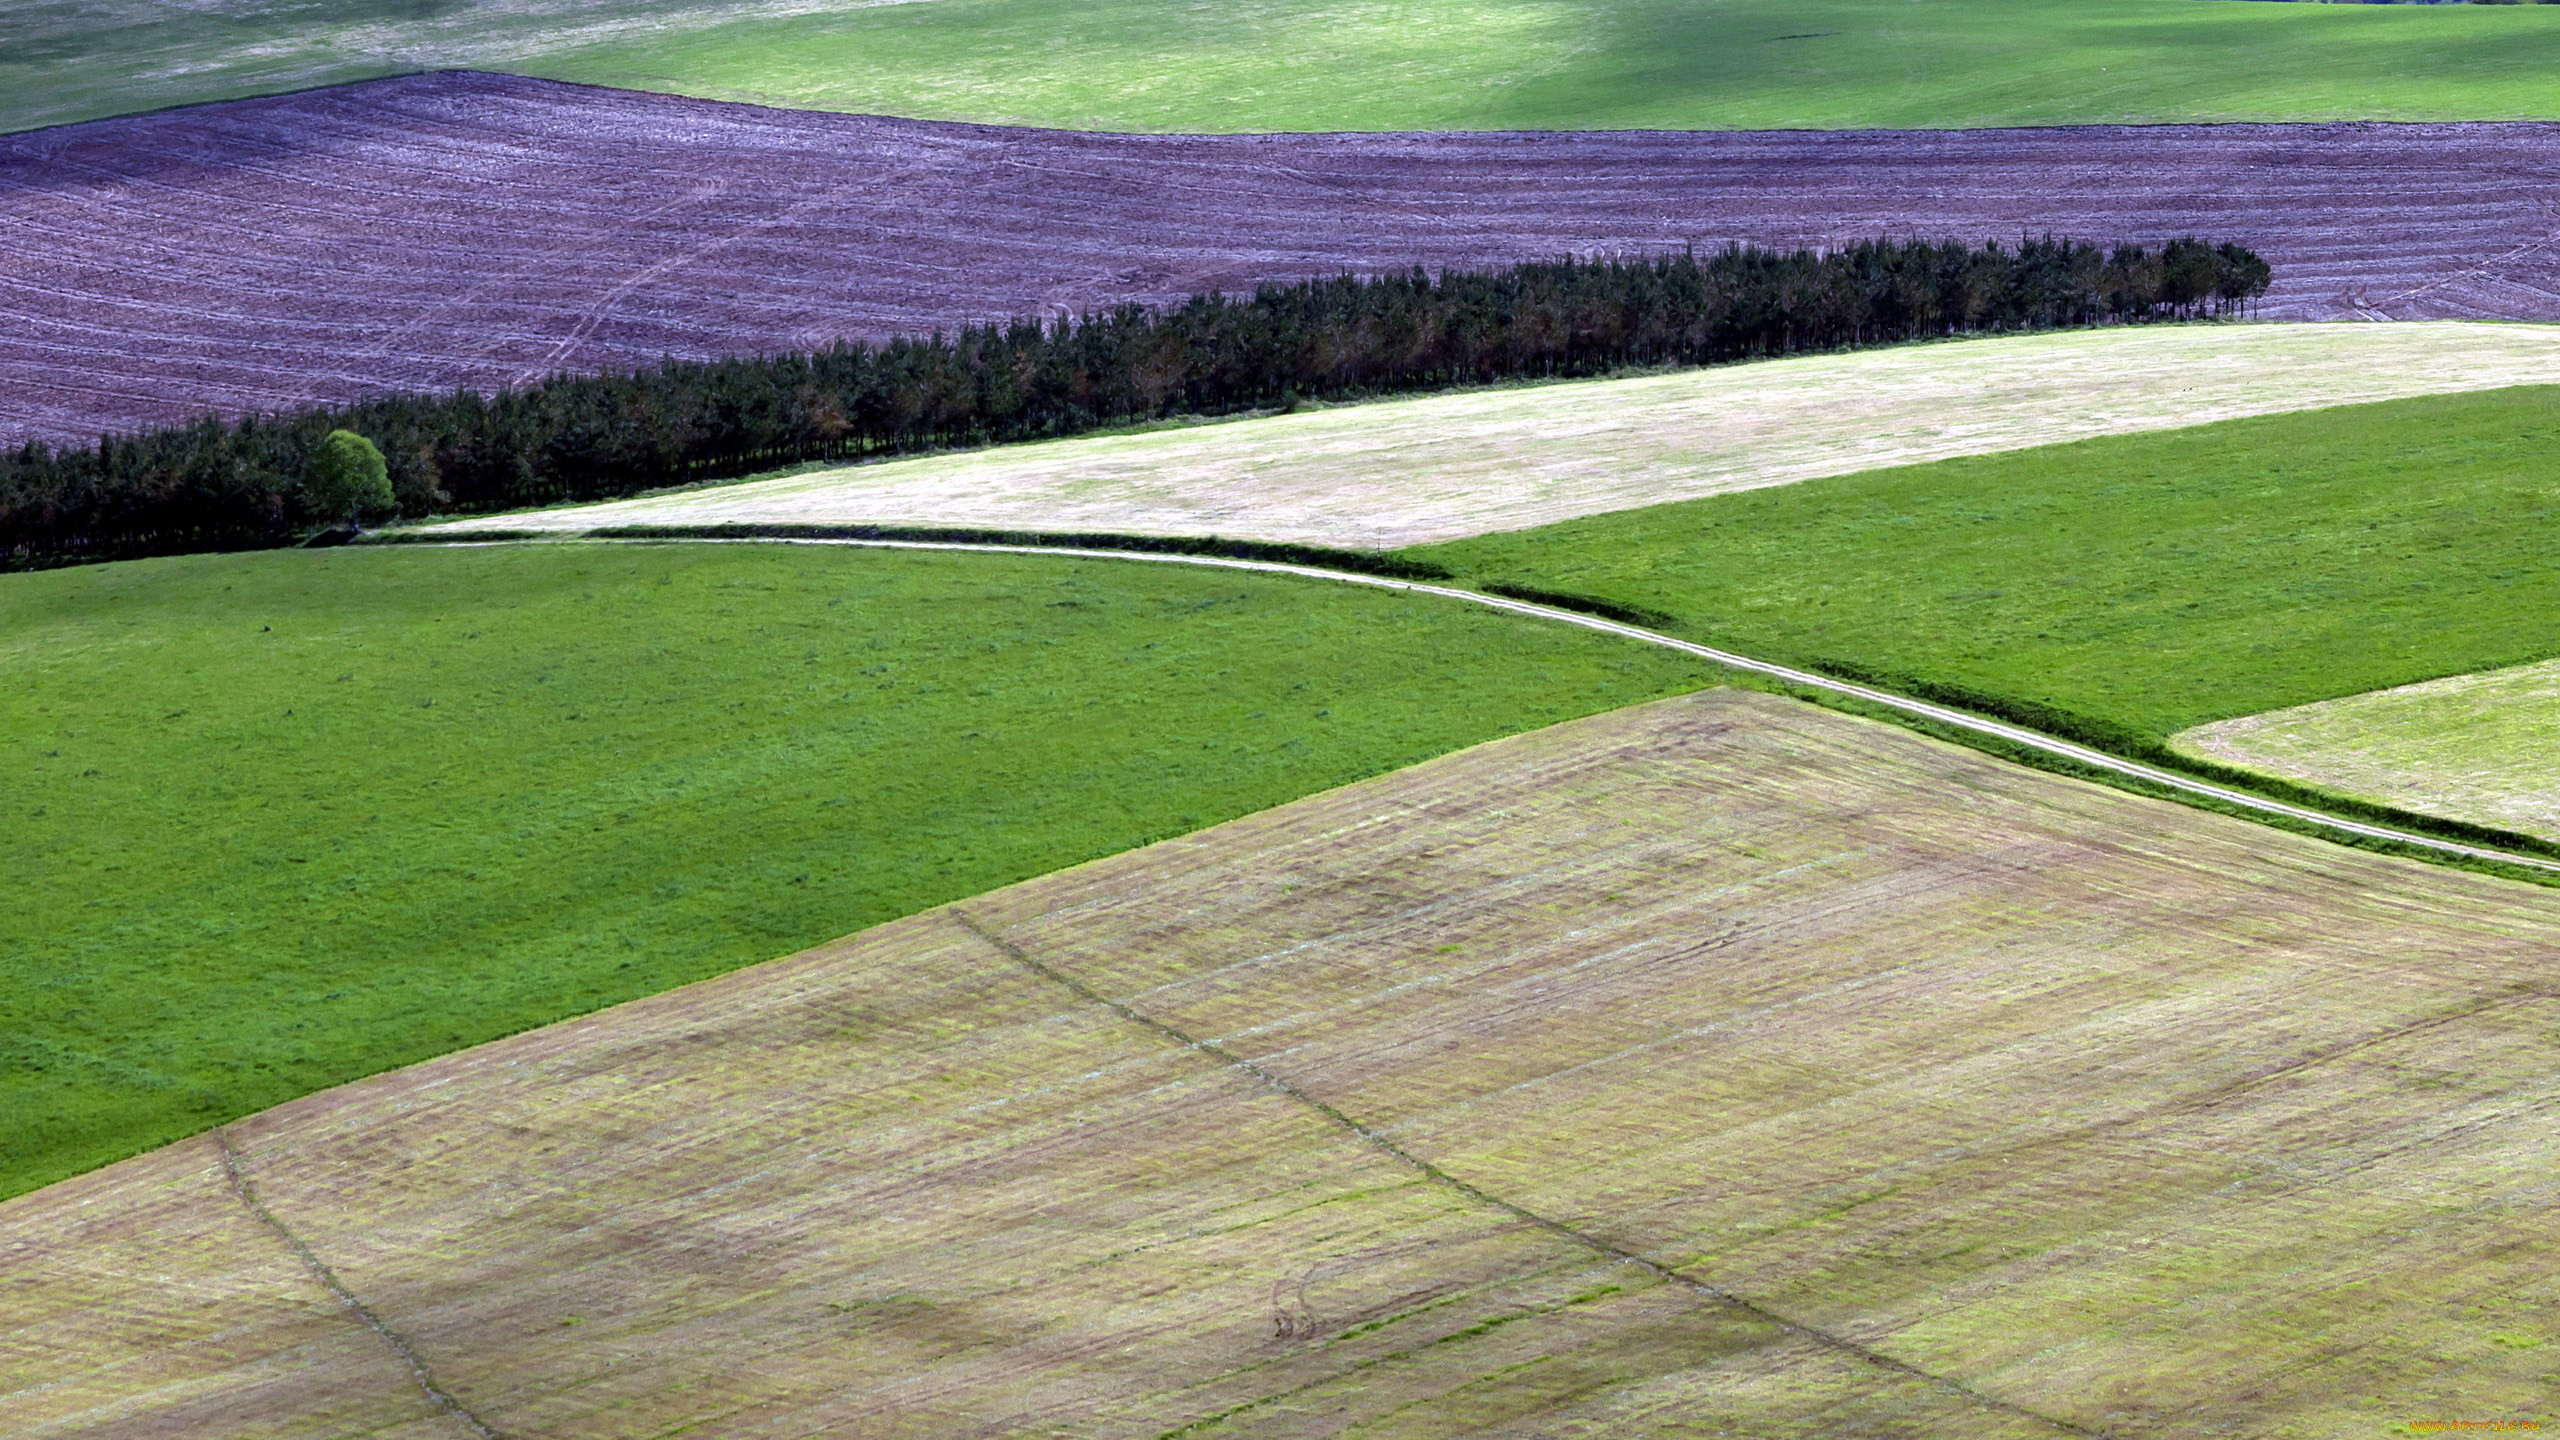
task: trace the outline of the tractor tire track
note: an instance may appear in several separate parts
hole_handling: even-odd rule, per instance
[[[1786,1318],[1735,1292],[1495,1195],[1400,1146],[1331,1103],[1304,1090],[1277,1073],[1210,1040],[1196,1037],[1168,1022],[1100,993],[1080,980],[1041,961],[956,905],[947,912],[964,928],[1024,970],[1208,1060],[1244,1074],[1315,1113],[1364,1144],[1440,1186],[1607,1259],[1641,1269],[1656,1278],[1686,1288],[1782,1332],[1993,1410],[2039,1423],[2061,1433],[2098,1440],[2104,1433],[1988,1395],[1963,1381],[1939,1375],[1847,1337]]]
[[[421,1355],[345,1285],[315,1251],[266,1206],[258,1196],[224,1127],[216,1126],[213,1133],[229,1186],[249,1214],[276,1235],[322,1286],[372,1332],[406,1365],[426,1399],[480,1440],[502,1440],[501,1435],[438,1383]]]

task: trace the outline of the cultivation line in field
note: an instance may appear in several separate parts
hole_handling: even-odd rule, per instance
[[[322,1287],[403,1361],[426,1398],[483,1440],[501,1440],[496,1433],[440,1385],[415,1349],[347,1288],[330,1267],[258,1197],[223,1126],[215,1126],[213,1132],[227,1184],[244,1207],[262,1225],[275,1234]]]
[[[2103,1433],[1991,1396],[1956,1378],[1939,1375],[1846,1337],[1784,1317],[1743,1296],[1498,1196],[1405,1149],[1334,1105],[1306,1092],[1281,1076],[1211,1040],[1197,1037],[1166,1021],[1106,995],[1034,957],[956,905],[946,911],[965,929],[1029,973],[1205,1058],[1249,1076],[1430,1181],[1618,1263],[1635,1266],[1663,1280],[1689,1288],[1743,1314],[1859,1360],[1949,1391],[1977,1404],[2032,1420],[2063,1432],[2097,1440]]]
[[[2515,1282],[2551,1166],[2548,961],[2560,932],[2554,893],[2282,834],[1985,753],[1646,647],[1614,653],[1688,692],[1480,745],[955,903],[973,921],[1090,991],[1249,1062],[1477,1188],[1792,1317],[2097,1433],[2349,1434],[2411,1374],[2454,1413],[2547,1410],[2549,1306]],[[308,1097],[228,1128],[258,1195],[501,1433],[640,1440],[698,1426],[768,1434],[1275,1434],[1313,1414],[1385,1433],[1625,1433],[1708,1414],[1772,1440],[1868,1430],[2022,1440],[2065,1433],[1783,1329],[1440,1183],[1263,1080],[1039,977],[940,906],[802,953]],[[27,1279],[0,1298],[0,1432],[453,1435],[377,1337],[361,1333],[230,1190],[208,1135],[0,1205],[0,1250]],[[1373,622],[1451,620],[1497,638],[1511,617],[1377,591]],[[1012,556],[873,556],[941,585]],[[629,549],[546,553],[584,572],[655,564]],[[1050,580],[1121,586],[1147,576],[1076,560]],[[1295,580],[1206,574],[1182,588],[1233,595]],[[768,549],[769,573],[847,567]]]
[[[2265,319],[2560,319],[2560,298],[2535,260],[2560,183],[2551,124],[2134,126],[1995,130],[1137,135],[1028,130],[769,109],[483,74],[440,72],[0,138],[0,443],[93,444],[98,435],[403,392],[493,391],[530,373],[603,371],[930,334],[993,320],[1159,304],[1319,276],[1501,266],[1531,258],[1845,245],[1886,236],[2010,241],[2042,232],[2150,244],[2187,233],[2247,244],[2276,268]]]
[[[2197,779],[1963,710],[1685,640],[1636,625],[1538,603],[1448,586],[1289,563],[1139,551],[988,543],[817,537],[668,538],[573,536],[555,540],[460,538],[434,542],[462,545],[581,543],[618,544],[789,544],[1029,555],[1184,564],[1319,579],[1453,599],[1632,639],[1803,688],[1860,701],[2183,794],[2364,838],[2415,847],[2445,856],[2510,865],[2560,877],[2560,862],[2350,819]]]

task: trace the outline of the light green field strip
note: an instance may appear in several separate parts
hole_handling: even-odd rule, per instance
[[[1728,690],[1657,702],[1513,738],[891,924],[814,951],[299,1100],[231,1128],[259,1198],[493,1435],[672,1435],[1452,1435],[2055,1436],[2366,1437],[2438,1417],[2554,1421],[2560,1261],[2547,1239],[2560,1078],[2547,1061],[2560,895],[2325,845],[2032,771],[1797,702]],[[241,1208],[208,1137],[0,1204],[0,1433],[226,1436],[461,1433]]]
[[[16,0],[0,9],[0,130],[426,68],[471,67],[794,107],[1098,129],[1168,131],[1924,127],[2112,122],[2549,118],[2560,111],[2549,77],[2560,68],[2560,12],[2537,6],[2266,5],[2227,0],[1266,0],[484,0]]]
[[[1537,526],[1597,513],[1901,464],[2253,415],[2560,379],[2560,326],[2435,322],[2132,328],[1987,339],[1714,367],[1652,377],[1484,390],[1125,435],[1104,436],[867,465],[595,505],[454,522],[459,527],[572,531],[627,524],[860,523],[1226,536],[1385,548]]]
[[[2436,680],[2207,724],[2181,733],[2171,742],[2180,751],[2414,811],[2560,840],[2560,660]]]
[[[193,0],[181,5],[159,0],[14,0],[0,11],[0,130],[12,130],[441,68],[519,69],[549,53],[614,43],[678,54],[701,31],[740,26],[787,34],[787,27],[864,8],[864,0]]]

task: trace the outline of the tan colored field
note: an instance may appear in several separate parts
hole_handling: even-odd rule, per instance
[[[1772,696],[1712,691],[1528,734],[871,931],[819,950],[300,1101],[231,1128],[254,1194],[468,1412],[450,1414],[234,1194],[211,1136],[0,1205],[0,1431],[15,1437],[1074,1435],[2372,1436],[2414,1419],[2560,1419],[2560,1246],[2554,1246],[2560,895],[2340,849],[2035,772]]]
[[[2131,328],[1991,339],[1754,363],[1642,378],[1460,393],[1211,425],[921,458],[619,502],[459,522],[463,526],[575,530],[623,524],[871,523],[1228,536],[1384,548],[1541,525],[1577,516],[1912,462],[2290,410],[2549,381],[2560,376],[2560,326],[2441,323]]]
[[[2179,734],[2173,743],[2189,753],[2407,809],[2560,840],[2560,660],[2450,677],[2207,724]]]

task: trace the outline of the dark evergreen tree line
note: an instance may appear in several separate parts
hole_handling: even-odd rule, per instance
[[[2230,315],[2266,290],[2270,268],[2246,248],[2183,239],[2156,250],[2044,238],[2014,248],[1879,240],[1825,253],[1730,248],[1714,255],[1531,263],[1489,272],[1412,273],[1264,286],[1249,297],[1203,295],[1162,311],[1133,306],[1051,323],[1027,320],[918,339],[547,380],[496,394],[396,395],[304,413],[192,424],[60,449],[33,444],[0,459],[0,568],[28,568],[108,558],[280,545],[329,521],[305,481],[331,431],[352,430],[379,446],[402,514],[480,512],[617,495],[807,462],[1061,436],[1131,419],[1233,411],[1511,378],[1586,375],[1632,365],[1709,363],[1948,335]]]

